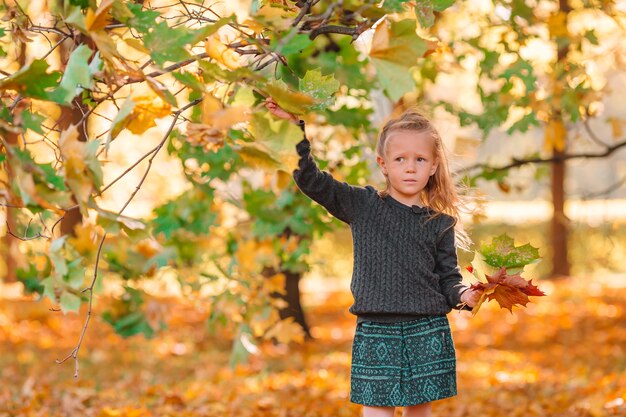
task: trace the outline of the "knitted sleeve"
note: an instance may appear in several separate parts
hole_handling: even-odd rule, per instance
[[[454,220],[451,216],[446,216],[451,220],[445,224],[445,228],[440,237],[437,244],[437,252],[435,272],[438,274],[441,289],[448,303],[451,308],[460,310],[461,298],[461,294],[470,288],[462,284],[462,277],[458,261],[455,244],[455,236],[453,224]],[[472,307],[464,306],[462,309],[471,311]]]
[[[303,132],[303,140],[296,144],[296,150],[299,156],[298,168],[293,171],[293,177],[300,190],[306,195],[327,209],[330,214],[342,221],[349,224],[355,219],[359,205],[359,201],[365,197],[366,190],[364,188],[351,185],[345,182],[341,182],[333,178],[332,174],[326,171],[321,171],[318,167],[311,153],[311,145],[305,134],[304,125],[304,121],[300,120],[298,123]]]

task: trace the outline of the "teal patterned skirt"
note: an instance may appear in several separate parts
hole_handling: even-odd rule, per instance
[[[369,406],[392,406],[396,407],[420,404],[457,395],[456,380],[456,354],[447,316],[443,315],[396,323],[384,323],[365,321],[357,324],[352,348],[351,383],[350,402]]]

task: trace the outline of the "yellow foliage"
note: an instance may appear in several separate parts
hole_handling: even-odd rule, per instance
[[[567,133],[565,127],[560,119],[550,119],[546,126],[545,131],[544,149],[546,152],[550,152],[554,149],[560,151],[564,151],[565,147]]]
[[[567,17],[566,13],[562,11],[557,12],[552,14],[548,19],[548,26],[551,38],[562,37],[568,37],[569,35],[567,28]]]
[[[129,119],[129,121],[126,128],[135,134],[140,134],[152,127],[156,125],[155,119],[161,118],[171,114],[171,106],[160,99],[153,96],[140,96],[133,98],[135,105]]]
[[[86,202],[91,194],[93,188],[93,184],[90,177],[87,172],[86,157],[86,143],[78,140],[78,131],[76,125],[71,125],[68,129],[62,132],[58,143],[61,155],[64,161],[65,174],[68,182],[75,196],[79,202]]]
[[[91,253],[95,249],[98,235],[96,231],[94,226],[90,223],[86,223],[82,224],[78,223],[74,228],[75,232],[75,236],[68,239],[68,242],[82,255],[86,255]]]
[[[104,29],[109,22],[111,17],[109,13],[110,8],[113,6],[114,0],[103,0],[100,4],[95,12],[90,8],[87,11],[85,19],[86,26],[88,31],[94,31]]]
[[[283,273],[278,273],[264,280],[264,288],[268,294],[275,292],[277,292],[281,294],[286,295],[286,291],[285,287],[286,277]]]
[[[292,341],[295,341],[301,343],[304,341],[304,333],[302,327],[294,321],[293,317],[289,317],[280,321],[273,326],[264,336],[265,339],[276,338],[279,343],[287,344]]]
[[[239,59],[239,55],[224,44],[220,38],[218,33],[211,34],[205,42],[205,50],[209,57],[214,59],[225,66],[230,69],[235,69],[240,67]]]

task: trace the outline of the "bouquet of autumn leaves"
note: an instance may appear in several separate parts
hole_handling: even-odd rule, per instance
[[[474,258],[466,269],[478,279],[477,283],[472,284],[470,288],[482,292],[480,299],[472,310],[472,316],[476,314],[482,304],[486,300],[490,301],[495,299],[499,304],[501,308],[507,308],[512,312],[512,306],[525,306],[530,301],[529,296],[546,296],[537,286],[532,284],[532,280],[527,280],[521,276],[526,265],[538,262],[540,258],[538,250],[529,244],[521,246],[514,246],[514,239],[504,234],[494,238],[491,244],[482,244],[479,250],[476,250]]]

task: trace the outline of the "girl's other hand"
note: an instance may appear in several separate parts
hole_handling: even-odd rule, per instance
[[[470,289],[465,291],[461,294],[461,302],[465,304],[470,307],[474,307],[478,302],[483,292],[479,290]]]
[[[296,123],[300,120],[298,117],[288,112],[283,109],[275,102],[273,98],[267,97],[265,100],[265,105],[268,110],[273,114],[278,117]]]

